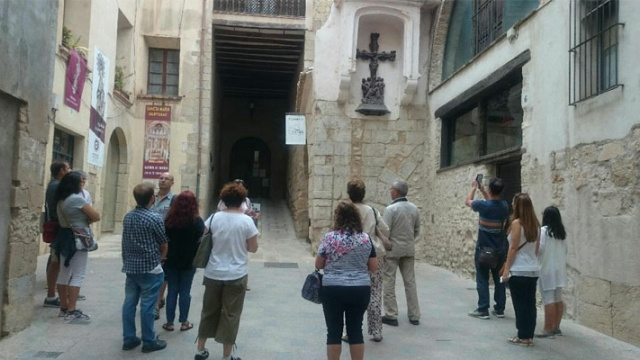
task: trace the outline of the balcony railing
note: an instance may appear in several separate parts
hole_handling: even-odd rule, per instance
[[[252,14],[276,16],[297,17],[305,17],[306,0],[214,0],[214,11],[231,13]]]

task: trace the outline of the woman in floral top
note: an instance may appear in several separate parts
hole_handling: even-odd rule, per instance
[[[327,329],[327,354],[328,360],[339,360],[341,351],[341,340],[343,325],[343,319],[346,319],[346,327],[350,346],[351,360],[362,360],[364,355],[364,343],[362,331],[363,316],[370,301],[370,282],[369,271],[377,272],[377,265],[376,252],[368,235],[362,231],[362,223],[358,209],[350,202],[340,202],[335,211],[335,223],[334,230],[325,235],[319,247],[316,262],[316,269],[324,269],[322,293],[322,301]]]

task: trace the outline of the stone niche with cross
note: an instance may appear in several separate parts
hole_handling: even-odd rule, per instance
[[[417,96],[419,76],[421,7],[425,0],[345,0],[335,2],[331,15],[323,28],[317,32],[316,55],[314,73],[323,75],[313,79],[317,97],[324,100],[334,100],[343,105],[348,116],[356,118],[374,118],[399,119],[401,106],[422,101]]]

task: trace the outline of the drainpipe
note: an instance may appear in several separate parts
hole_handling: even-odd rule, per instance
[[[202,148],[202,134],[203,112],[203,91],[204,69],[204,58],[206,35],[207,27],[206,29],[207,9],[207,0],[202,0],[201,36],[200,43],[199,66],[199,83],[198,116],[198,133],[197,156],[197,171],[196,194],[196,198],[199,199],[201,178]]]

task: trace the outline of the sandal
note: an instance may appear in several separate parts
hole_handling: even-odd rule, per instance
[[[174,331],[174,324],[172,323],[166,323],[162,325],[162,328],[167,331]]]
[[[187,322],[182,323],[181,328],[180,326],[180,331],[187,331],[193,328],[194,326],[193,324],[187,321]]]
[[[533,346],[533,341],[530,339],[521,339],[516,336],[517,337],[508,338],[507,341],[512,344],[521,346],[526,347]]]

